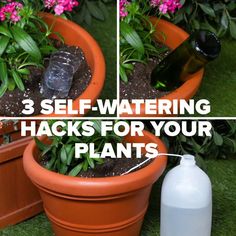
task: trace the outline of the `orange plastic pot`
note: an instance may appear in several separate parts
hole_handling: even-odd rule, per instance
[[[94,105],[101,92],[104,85],[105,79],[105,60],[102,52],[99,46],[92,36],[86,31],[83,28],[69,20],[64,19],[60,17],[57,17],[51,14],[47,13],[40,13],[40,16],[42,16],[44,21],[50,26],[53,26],[52,31],[60,33],[63,37],[65,41],[65,44],[73,46],[78,46],[82,49],[85,54],[86,59],[90,67],[92,73],[92,77],[90,82],[88,86],[84,92],[78,97],[73,101],[73,110],[79,110],[80,108],[79,104],[79,100],[84,99],[90,99],[92,105]],[[56,117],[61,115],[52,114],[51,116]],[[65,116],[74,116],[72,115],[62,115]],[[55,35],[51,37],[58,38]],[[46,114],[42,116],[47,117]]]
[[[135,236],[139,235],[145,213],[147,209],[151,189],[154,182],[158,179],[165,169],[167,160],[165,156],[158,157],[150,164],[142,169],[127,175],[122,176],[99,178],[85,178],[65,176],[47,170],[38,164],[39,151],[36,146],[35,142],[31,142],[26,149],[24,155],[24,169],[32,181],[39,189],[44,205],[45,211],[51,222],[56,236]],[[159,152],[167,152],[163,143],[151,133],[145,132],[144,137],[127,137],[125,141],[136,143],[148,143],[153,142],[158,144],[159,148]]]
[[[151,17],[151,22],[156,28],[156,32],[155,37],[157,41],[161,42],[167,46],[172,50],[176,48],[184,41],[189,37],[189,34],[177,26],[167,21],[159,19],[155,17]],[[171,101],[183,99],[188,100],[192,98],[195,95],[199,88],[204,74],[204,70],[203,69],[190,76],[184,84],[169,94],[160,99],[167,99]],[[129,115],[125,113],[120,114],[123,117],[163,117],[169,115],[163,114],[158,114],[153,115],[149,115],[145,113],[145,104],[142,104],[140,114],[135,114],[135,105],[131,104],[133,115]],[[160,32],[164,32],[165,37],[161,36]],[[158,110],[158,98],[157,100],[157,112]]]

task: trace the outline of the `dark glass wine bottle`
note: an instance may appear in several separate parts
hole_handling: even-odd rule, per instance
[[[186,40],[178,47],[174,50],[156,66],[151,75],[151,85],[155,88],[162,91],[170,91],[175,89],[182,85],[188,78],[189,75],[193,74],[205,66],[208,62],[213,60],[218,57],[221,50],[221,44],[219,40],[215,34],[209,31],[202,30],[195,32]]]

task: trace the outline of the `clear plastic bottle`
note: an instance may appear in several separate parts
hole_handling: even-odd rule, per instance
[[[41,91],[44,97],[49,99],[60,98],[64,98],[68,96],[72,83],[74,74],[78,69],[80,65],[83,58],[80,50],[78,49],[75,51],[68,47],[65,47],[60,49],[56,52],[52,54],[50,58],[49,65],[46,70],[43,77],[42,84],[42,89]]]
[[[180,165],[171,170],[166,176],[163,183],[161,197],[161,236],[211,236],[212,209],[212,191],[210,179],[195,163],[195,158],[190,155],[183,155]]]

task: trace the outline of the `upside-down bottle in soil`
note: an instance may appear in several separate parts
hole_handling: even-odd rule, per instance
[[[171,170],[166,176],[162,185],[161,200],[161,236],[211,236],[212,209],[212,189],[210,179],[195,163],[194,157],[190,155],[184,155],[181,160],[180,165]]]
[[[49,65],[45,71],[44,75],[42,79],[42,87],[41,92],[45,98],[51,99],[60,98],[64,98],[68,96],[70,89],[72,85],[73,77],[75,73],[78,69],[81,63],[82,59],[81,50],[77,48],[74,52],[70,47],[64,47],[53,53],[50,57]]]
[[[219,40],[215,34],[209,31],[201,30],[194,33],[178,47],[173,51],[164,59],[155,68],[152,72],[151,77],[151,85],[155,88],[159,90],[166,91],[170,91],[175,89],[182,85],[188,78],[188,76],[193,74],[205,66],[209,62],[217,58],[221,50],[221,45]]]

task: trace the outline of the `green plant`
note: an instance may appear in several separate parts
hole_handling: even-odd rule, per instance
[[[110,143],[114,144],[121,141],[122,139],[116,135],[112,130],[105,137],[101,135],[101,121],[93,121],[93,126],[95,130],[95,134],[89,137],[83,136],[79,137],[75,136],[64,136],[60,137],[58,136],[54,136],[50,137],[51,143],[47,145],[35,138],[38,147],[41,151],[41,161],[46,162],[45,167],[50,170],[63,174],[73,176],[77,176],[82,170],[86,171],[90,168],[94,169],[98,164],[103,164],[103,159],[99,158],[91,158],[89,153],[85,153],[79,158],[75,158],[75,143],[84,143],[88,144],[90,143],[94,143],[96,152],[100,153],[105,143]],[[78,127],[78,132],[82,131],[82,125],[83,121],[81,121]],[[61,128],[66,131],[67,127]],[[50,123],[52,126],[53,122]]]
[[[200,165],[204,165],[203,162],[204,159],[219,159],[217,158],[225,159],[236,152],[236,120],[211,120],[212,128],[212,137],[198,137],[200,136],[187,137],[182,134],[172,138],[168,137],[164,134],[162,136],[163,142],[164,140],[169,148],[171,153],[181,154],[191,154],[195,156],[200,164]],[[176,159],[173,158],[175,163]]]
[[[0,78],[1,82],[0,91],[0,96],[3,96],[7,90],[12,91],[17,87],[22,91],[25,91],[24,80],[28,79],[28,75],[30,74],[29,66],[43,66],[43,56],[47,55],[56,50],[52,42],[49,38],[52,30],[47,25],[37,14],[33,7],[28,0],[23,0],[22,3],[14,2],[17,4],[21,4],[20,7],[16,7],[15,11],[17,10],[18,16],[17,20],[13,21],[7,18],[1,22],[0,29]],[[7,6],[4,2],[1,9]]]
[[[236,4],[235,0],[218,0],[214,1],[206,0],[189,0],[191,1],[182,0],[183,6],[173,18],[172,21],[176,24],[178,24],[186,28],[189,32],[200,29],[204,29],[209,30],[215,33],[221,37],[228,33],[230,34],[232,38],[236,39]]]
[[[133,71],[134,67],[134,63],[138,62],[146,64],[150,57],[157,57],[161,55],[166,49],[166,48],[157,44],[154,34],[160,34],[160,38],[165,38],[165,35],[161,32],[155,30],[157,25],[153,25],[150,20],[150,15],[158,16],[159,20],[163,16],[170,17],[169,13],[175,14],[173,13],[182,6],[178,0],[165,0],[161,1],[157,0],[129,0],[120,0],[120,77],[126,84],[128,81],[128,75]]]
[[[150,4],[146,1],[141,2],[139,1],[133,1],[126,5],[127,15],[121,19],[120,26],[120,76],[123,81],[126,82],[128,81],[128,74],[132,72],[134,68],[134,62],[146,63],[148,59],[152,56],[157,56],[166,49],[164,47],[160,47],[156,44],[154,39],[155,27],[150,21],[148,14],[150,10]]]
[[[93,17],[94,18],[101,21],[108,19],[109,15],[108,8],[107,10],[107,5],[111,3],[114,3],[114,0],[81,0],[78,7],[74,9],[74,12],[72,13],[72,17],[76,22],[80,24],[84,22],[89,25],[91,25],[92,21]]]

